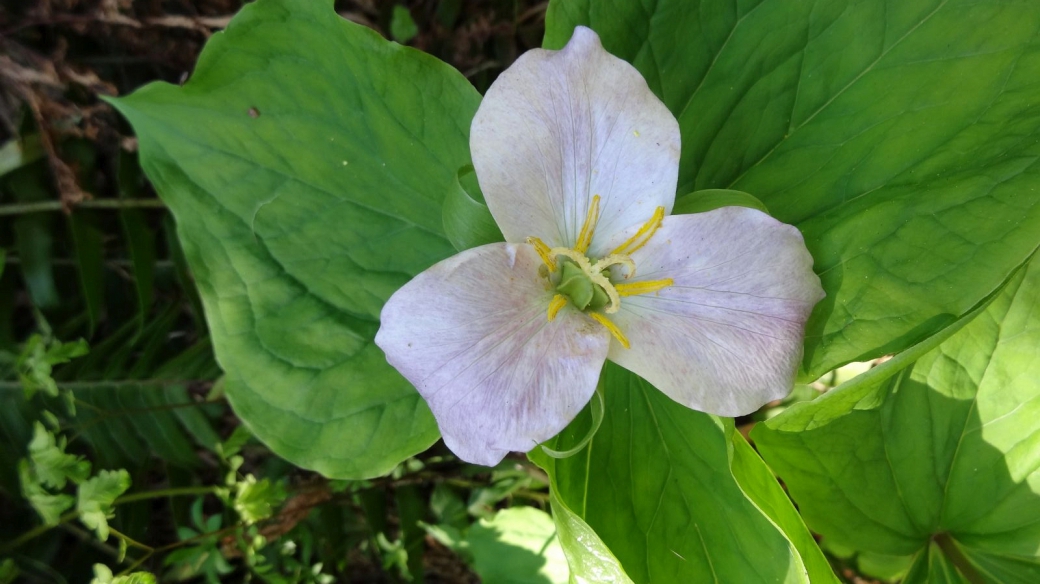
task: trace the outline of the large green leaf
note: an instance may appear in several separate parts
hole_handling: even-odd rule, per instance
[[[777,218],[801,228],[829,296],[817,306],[809,325],[804,368],[813,377],[846,363],[900,351],[943,328],[988,296],[1040,243],[1040,101],[1040,13],[1034,0],[982,2],[975,0],[720,0],[635,2],[630,0],[569,0],[550,3],[545,46],[562,47],[578,23],[595,28],[609,51],[633,63],[679,120],[683,140],[679,193],[712,188],[738,189],[759,198]]]
[[[944,581],[934,572],[955,564],[970,581],[980,581],[967,572],[976,572],[988,582],[1040,582],[1040,375],[1040,317],[1040,262],[1033,262],[972,322],[915,363],[881,383],[882,401],[805,430],[780,418],[757,427],[753,434],[767,461],[779,472],[812,528],[840,545],[887,554],[921,554],[907,582]],[[938,562],[925,548],[937,540],[946,559]],[[800,416],[807,419],[813,408],[812,402]]]
[[[584,542],[571,542],[559,514],[568,527],[581,526],[580,520],[592,528],[634,582],[809,582],[834,582],[832,572],[775,480],[746,444],[735,446],[733,421],[699,413],[681,406],[626,370],[609,363],[603,373],[606,417],[587,448],[570,458],[553,459],[537,448],[529,455],[550,474],[554,490],[554,508],[564,549]],[[591,417],[587,412],[549,445],[561,451],[585,437]],[[599,563],[600,570],[611,567],[609,555]]]
[[[410,277],[454,251],[443,235],[441,202],[455,185],[457,169],[469,163],[468,127],[481,97],[459,73],[429,56],[384,40],[372,31],[339,18],[330,1],[261,0],[247,7],[206,46],[191,80],[181,87],[154,83],[115,103],[139,135],[142,166],[177,219],[179,235],[201,293],[218,360],[227,374],[226,392],[240,418],[274,451],[297,464],[336,477],[367,477],[388,472],[397,462],[429,446],[438,436],[432,416],[415,390],[389,366],[372,341],[383,301]]]

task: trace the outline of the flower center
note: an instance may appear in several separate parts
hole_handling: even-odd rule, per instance
[[[653,293],[672,285],[674,281],[670,278],[629,283],[612,281],[610,267],[623,266],[628,269],[621,277],[626,280],[634,276],[636,266],[630,255],[646,244],[661,225],[665,212],[663,207],[657,207],[652,217],[631,237],[607,255],[594,261],[590,260],[587,256],[599,217],[600,196],[595,194],[574,248],[557,247],[551,248],[537,237],[528,237],[527,242],[534,246],[546,266],[545,275],[554,286],[556,293],[548,308],[548,320],[553,321],[560,310],[569,303],[587,314],[606,328],[626,348],[630,348],[630,343],[622,332],[606,315],[615,313],[620,309],[621,297]]]
[[[600,284],[594,283],[587,273],[576,263],[568,259],[560,261],[560,271],[559,280],[556,286],[556,291],[567,298],[573,305],[581,310],[597,310],[605,307],[611,302],[608,294]]]

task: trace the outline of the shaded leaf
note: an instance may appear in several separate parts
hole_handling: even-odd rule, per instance
[[[930,544],[927,549],[918,555],[916,560],[907,575],[901,580],[902,584],[972,584],[960,574],[947,557],[943,555],[938,546]]]
[[[381,306],[387,297],[413,275],[453,252],[442,231],[441,204],[460,167],[468,163],[468,126],[480,97],[461,75],[431,57],[383,40],[374,32],[341,19],[326,2],[263,0],[246,6],[223,33],[209,42],[190,81],[181,87],[155,83],[115,103],[138,133],[142,166],[177,219],[178,232],[204,302],[218,360],[226,371],[226,392],[237,413],[259,439],[285,458],[333,477],[358,478],[386,473],[402,460],[432,444],[438,433],[425,403],[372,343]]]
[[[404,485],[396,488],[394,493],[400,525],[400,535],[403,546],[408,555],[407,566],[409,575],[413,581],[420,582],[424,581],[424,568],[423,563],[425,547],[425,532],[419,523],[424,520],[427,513],[427,507],[422,493],[418,485]]]
[[[156,257],[155,235],[149,227],[144,212],[134,209],[125,209],[120,212],[121,224],[132,266],[138,311],[137,316],[139,329],[143,329],[154,295],[154,276]],[[118,188],[120,197],[124,199],[137,197],[140,191],[143,178],[136,156],[124,151],[119,151]]]
[[[34,306],[43,309],[53,308],[61,302],[53,274],[54,244],[53,234],[56,218],[46,213],[19,215],[14,221],[15,249],[20,260],[19,267],[27,289]],[[16,201],[28,203],[48,200],[52,196],[47,186],[48,177],[46,163],[39,161],[13,172],[6,176],[2,186]]]
[[[104,275],[102,237],[102,232],[92,221],[91,215],[84,211],[78,211],[67,218],[72,236],[73,248],[82,297],[87,309],[91,335],[100,321],[104,307]]]
[[[467,165],[458,171],[455,185],[447,192],[442,209],[442,218],[445,234],[456,250],[461,251],[485,244],[504,241],[502,234],[484,201],[472,165]]]
[[[164,313],[150,322],[138,335],[137,321],[129,321],[94,347],[91,354],[70,364],[69,375],[76,380],[75,396],[79,412],[72,428],[92,446],[99,466],[108,468],[131,467],[144,464],[153,455],[176,467],[190,468],[199,464],[198,447],[213,450],[219,440],[209,416],[219,416],[225,405],[207,404],[192,396],[188,388],[193,383],[205,383],[219,375],[208,341],[204,339],[178,353],[169,346],[171,327],[179,316],[179,309]]]
[[[7,558],[0,561],[0,584],[11,584],[16,581],[21,572],[13,559]]]

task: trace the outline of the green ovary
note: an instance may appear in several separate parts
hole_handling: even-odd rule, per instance
[[[610,302],[609,297],[604,289],[592,281],[582,268],[572,261],[564,259],[560,262],[560,277],[556,289],[557,293],[563,295],[576,307],[580,310],[590,309],[595,310],[602,308]]]

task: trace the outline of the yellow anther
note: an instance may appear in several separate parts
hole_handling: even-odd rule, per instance
[[[527,243],[531,244],[539,255],[550,271],[555,271],[556,265],[555,257],[548,245],[538,238],[533,236],[526,239]]]
[[[622,265],[628,268],[628,272],[624,276],[626,279],[631,277],[635,272],[635,263],[631,258],[625,255],[611,255],[597,261],[593,266],[593,270],[601,271],[615,265]]]
[[[563,256],[571,260],[581,268],[584,272],[589,273],[593,271],[593,266],[585,255],[569,248],[561,247],[556,247],[548,251],[550,257],[554,258],[558,256]]]
[[[590,316],[605,327],[620,344],[626,349],[630,349],[630,344],[628,340],[618,327],[605,316],[599,313],[594,312],[590,312],[589,315]]]
[[[582,254],[586,253],[591,243],[598,220],[599,216],[600,196],[594,195],[585,220],[580,232],[574,249]]]
[[[614,284],[614,286],[619,296],[623,297],[653,293],[673,285],[675,280],[667,277],[666,279]]]
[[[651,217],[636,233],[617,248],[611,252],[611,255],[630,255],[645,245],[650,239],[661,225],[665,215],[665,211],[664,207],[658,206]]]
[[[548,321],[551,322],[554,320],[558,313],[568,302],[566,297],[560,294],[556,294],[549,304],[548,311]]]

